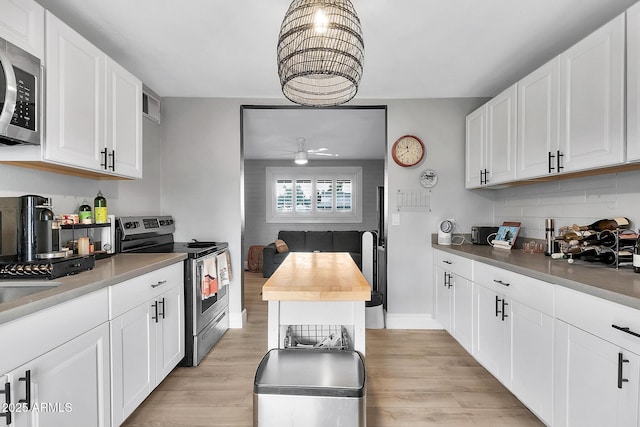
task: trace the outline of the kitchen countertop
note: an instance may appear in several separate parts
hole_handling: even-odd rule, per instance
[[[96,260],[94,269],[76,274],[51,280],[53,282],[61,282],[61,285],[49,290],[30,295],[5,303],[0,303],[0,325],[75,298],[99,289],[125,281],[186,259],[186,254],[178,253],[164,253],[154,254],[141,253],[139,254],[118,254],[106,259]],[[3,280],[0,284],[13,284],[18,280]]]
[[[345,252],[321,252],[317,253],[291,252],[263,286],[263,300],[290,301],[366,301],[370,300],[370,286],[349,254]]]
[[[586,293],[598,297],[634,308],[640,309],[640,274],[636,274],[631,267],[620,267],[618,270],[600,263],[590,263],[582,261],[577,261],[573,264],[569,264],[566,259],[554,259],[541,253],[531,254],[525,252],[520,249],[504,250],[485,245],[477,245],[469,244],[445,246],[432,242],[432,248],[471,259],[538,279]]]

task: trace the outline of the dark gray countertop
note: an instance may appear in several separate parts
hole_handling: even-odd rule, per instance
[[[436,249],[482,262],[494,266],[593,295],[614,302],[635,308],[640,310],[640,274],[634,273],[632,267],[621,267],[617,270],[613,267],[598,263],[578,262],[570,265],[566,259],[553,259],[543,254],[531,254],[518,249],[506,250],[484,245],[477,245],[469,244],[445,246],[432,242],[432,247]]]
[[[53,282],[61,282],[61,285],[53,289],[34,294],[6,303],[0,304],[0,325],[91,292],[109,286],[125,281],[186,259],[186,254],[174,253],[151,254],[141,253],[139,254],[118,254],[106,259],[96,261],[94,269],[73,275],[54,279]],[[15,281],[0,281],[0,283],[15,283]]]

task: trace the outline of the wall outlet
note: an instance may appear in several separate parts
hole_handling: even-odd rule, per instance
[[[391,217],[392,217],[392,225],[396,226],[400,225],[400,214],[398,213],[393,213]]]

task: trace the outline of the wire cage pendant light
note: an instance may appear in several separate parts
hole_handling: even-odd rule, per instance
[[[293,0],[282,22],[277,49],[278,71],[283,94],[290,100],[300,105],[320,107],[340,105],[352,99],[357,93],[363,71],[364,45],[360,21],[350,0]]]

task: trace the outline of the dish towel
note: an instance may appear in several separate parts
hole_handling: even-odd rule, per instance
[[[209,259],[203,261],[202,276],[202,292],[201,292],[203,300],[211,297],[217,294],[218,290],[218,281],[217,262],[216,264],[217,257],[213,257]]]
[[[232,277],[231,272],[230,255],[228,249],[216,256],[218,272],[218,275],[220,286],[225,286],[229,285]]]

